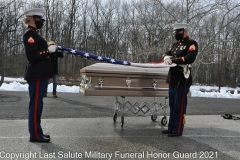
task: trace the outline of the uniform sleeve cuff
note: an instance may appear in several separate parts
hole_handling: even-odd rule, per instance
[[[49,54],[49,50],[48,49],[43,51],[38,52],[39,55],[44,55]]]

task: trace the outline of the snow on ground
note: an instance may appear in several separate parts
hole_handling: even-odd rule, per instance
[[[216,98],[233,98],[240,99],[240,93],[237,93],[240,91],[240,87],[235,88],[225,87],[221,87],[220,92],[218,92],[218,87],[216,86],[202,86],[194,85],[190,87],[191,97],[197,97]],[[28,91],[28,83],[22,84],[22,82],[27,82],[22,78],[16,78],[4,77],[4,81],[5,81],[0,88],[0,91]],[[79,86],[74,86],[58,85],[57,88],[57,92],[64,92],[75,93],[79,93]],[[48,92],[52,92],[52,89],[53,85],[51,82],[48,86]],[[234,94],[230,93],[230,91],[234,91]]]

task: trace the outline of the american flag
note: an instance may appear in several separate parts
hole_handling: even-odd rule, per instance
[[[111,58],[100,56],[93,54],[76,50],[71,48],[69,48],[62,46],[58,46],[57,50],[65,51],[69,53],[70,54],[77,56],[83,57],[89,59],[98,60],[98,61],[110,63],[115,64],[131,66],[139,67],[150,68],[159,68],[170,67],[174,67],[177,65],[173,63],[171,65],[167,65],[162,62],[158,62],[140,63],[136,63],[120,60],[116,60],[118,59]]]
[[[130,67],[131,63],[127,61],[119,60],[112,58],[111,58],[100,56],[93,54],[89,53],[76,50],[62,46],[58,46],[58,50],[65,51],[66,51],[70,54],[77,56],[79,56],[89,59],[97,60],[100,61],[114,64],[127,65],[129,65]]]

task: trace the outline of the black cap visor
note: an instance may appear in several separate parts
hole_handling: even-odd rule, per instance
[[[42,18],[44,17],[37,15],[35,15],[32,17],[42,19],[42,21],[44,21],[46,20]]]
[[[176,29],[175,28],[174,33],[177,33],[185,29],[183,28],[179,28],[181,29]]]

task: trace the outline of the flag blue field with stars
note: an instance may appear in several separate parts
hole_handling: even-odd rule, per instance
[[[67,51],[68,53],[76,56],[80,56],[86,58],[100,61],[110,63],[124,65],[131,65],[131,63],[127,61],[119,60],[111,58],[109,58],[101,56],[96,55],[89,53],[76,50],[62,46],[58,46],[58,50],[59,49],[63,51]]]

